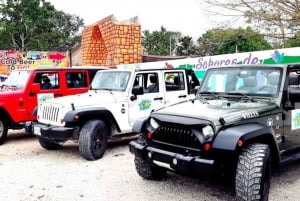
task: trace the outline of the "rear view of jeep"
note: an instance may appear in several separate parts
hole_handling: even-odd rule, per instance
[[[201,177],[211,175],[226,175],[234,181],[237,200],[268,200],[271,172],[272,168],[294,160],[299,159],[300,137],[300,90],[299,85],[300,65],[242,65],[241,66],[225,67],[208,69],[198,91],[195,99],[188,102],[181,103],[159,110],[152,112],[150,116],[135,122],[133,130],[142,134],[138,140],[130,142],[130,150],[135,156],[134,162],[137,173],[142,177],[148,179],[162,179],[168,171]]]

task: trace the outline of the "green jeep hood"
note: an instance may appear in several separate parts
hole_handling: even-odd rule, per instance
[[[155,112],[155,116],[162,114],[162,115],[179,116],[190,118],[194,118],[207,120],[212,122],[216,125],[220,125],[220,119],[224,119],[226,125],[240,120],[254,118],[260,116],[262,113],[269,112],[279,107],[275,103],[271,102],[263,102],[239,101],[217,100],[210,101],[204,102],[199,101],[201,100],[193,100],[195,101],[190,101],[164,108]]]

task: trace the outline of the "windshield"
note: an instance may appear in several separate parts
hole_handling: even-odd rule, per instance
[[[95,76],[93,80],[91,85],[91,89],[102,90],[121,91],[125,91],[127,87],[128,82],[130,77],[131,72],[127,71],[99,71]]]
[[[27,81],[29,77],[30,71],[12,71],[5,81],[3,85],[6,86],[11,87],[24,88],[26,85]]]
[[[282,77],[282,69],[275,67],[251,67],[228,67],[212,69],[208,70],[203,81],[202,82],[199,90],[199,94],[207,94],[211,95],[222,94],[240,94],[252,96],[258,96],[277,97],[279,93],[280,85]]]

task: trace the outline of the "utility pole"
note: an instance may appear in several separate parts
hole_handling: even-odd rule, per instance
[[[172,40],[172,37],[170,33],[169,42],[169,46],[170,56],[172,56],[172,46],[171,48],[172,42],[171,44]]]
[[[69,55],[69,64],[71,68],[72,66],[72,48],[70,48],[68,49]]]

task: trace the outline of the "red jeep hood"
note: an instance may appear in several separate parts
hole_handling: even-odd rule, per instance
[[[23,90],[19,88],[11,88],[9,89],[1,89],[0,92],[0,98],[15,96],[17,96],[23,93]]]

